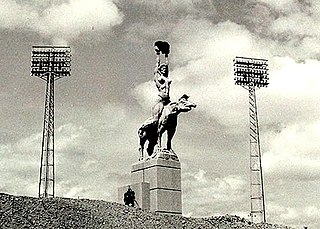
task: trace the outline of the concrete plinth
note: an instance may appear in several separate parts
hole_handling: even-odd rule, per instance
[[[141,161],[137,163],[132,165],[131,174],[131,180],[133,184],[138,183],[149,183],[150,187],[149,189],[150,193],[150,210],[153,211],[166,214],[182,214],[181,184],[181,168],[180,163],[177,156],[171,151],[166,151],[162,150],[153,158]]]

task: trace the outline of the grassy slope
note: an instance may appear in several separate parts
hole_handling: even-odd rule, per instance
[[[252,224],[244,219],[236,216],[223,216],[204,218],[190,218],[179,216],[175,216],[161,215],[150,212],[129,207],[120,204],[97,200],[59,198],[45,199],[41,199],[30,197],[20,196],[16,196],[0,193],[0,228],[94,228],[193,228],[215,228],[224,229],[239,228],[254,229],[258,228],[265,229],[282,229],[290,227],[267,224]]]

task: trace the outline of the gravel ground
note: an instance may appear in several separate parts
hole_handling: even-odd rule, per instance
[[[223,229],[290,229],[290,227],[278,225],[266,224],[253,224],[241,217],[228,215],[204,218],[192,218],[180,216],[173,216],[156,214],[149,211],[141,210],[116,203],[97,200],[60,198],[40,199],[32,197],[20,196],[16,196],[0,193],[0,229],[29,228],[109,228],[159,228],[163,229],[167,228],[206,229],[204,228]]]

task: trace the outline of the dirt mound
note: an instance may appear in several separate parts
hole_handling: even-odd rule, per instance
[[[277,225],[265,224],[253,224],[246,220],[237,216],[221,216],[205,218],[191,218],[180,216],[172,216],[156,214],[149,211],[141,210],[115,203],[97,200],[60,198],[41,199],[30,197],[20,196],[16,196],[0,193],[0,228],[94,228],[187,228],[198,229],[211,228],[228,229],[235,228],[239,229],[243,228],[248,229],[286,229],[291,227]]]

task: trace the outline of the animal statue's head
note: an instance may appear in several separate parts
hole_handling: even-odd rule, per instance
[[[189,100],[189,96],[185,94],[179,98],[178,102],[174,102],[169,104],[170,107],[171,105],[172,111],[173,113],[188,112],[192,110],[194,108],[196,108],[196,104],[190,101]]]

